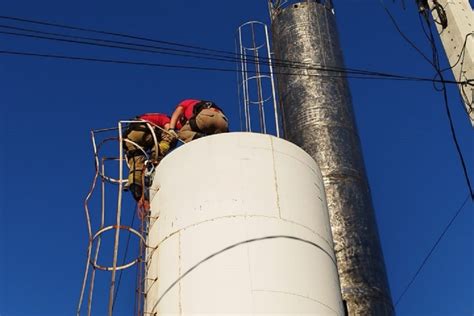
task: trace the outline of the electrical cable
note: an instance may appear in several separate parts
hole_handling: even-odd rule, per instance
[[[463,202],[454,215],[445,227],[429,251],[418,268],[414,275],[404,289],[396,301],[395,306],[397,306],[400,302],[409,289],[416,279],[427,262],[442,239],[453,223],[463,209],[469,199],[469,195],[468,194]]]
[[[153,53],[165,54],[177,56],[192,57],[196,58],[234,62],[239,61],[235,59],[226,59],[193,55],[178,53],[165,52],[139,48],[119,46],[115,45],[95,43],[77,40],[72,40],[36,35],[27,34],[21,33],[0,31],[0,34],[25,37],[71,43],[80,44],[103,47],[114,48],[144,52]],[[340,70],[328,68],[309,68],[293,67],[289,66],[289,68],[324,71],[345,74],[370,75],[376,77],[378,76],[390,78],[400,78],[407,79],[412,77],[376,72],[353,70]],[[67,36],[61,34],[39,31],[0,25],[1,27],[26,31],[57,36]],[[70,36],[66,37],[91,40],[96,41],[102,41],[114,43],[118,43],[124,45],[135,45],[137,44],[112,41],[84,37]],[[144,47],[151,47],[157,49],[162,49],[162,48],[146,45]],[[143,44],[138,46],[144,46]],[[254,60],[253,63],[257,63]]]
[[[460,74],[458,81],[460,82],[462,73],[462,67],[465,55],[465,53],[468,37],[474,35],[474,31],[466,35],[460,52],[458,57],[455,63],[451,66],[440,70],[442,73],[452,69],[458,65],[461,61],[461,68],[459,72]],[[464,86],[470,83],[460,83],[460,91],[460,95],[462,102],[460,103],[466,104],[469,109],[466,109],[466,107],[461,105],[462,110],[469,116],[473,109],[473,107],[468,101],[467,95],[465,93]],[[432,45],[434,44],[431,40],[425,28],[424,23],[422,19],[422,15],[420,12],[419,16],[419,20],[423,31],[426,37],[431,44],[433,52],[437,49]],[[439,88],[436,86],[436,82],[433,82],[434,89],[441,93],[443,88]],[[438,80],[439,75],[437,70],[436,73],[432,79]]]
[[[474,202],[474,190],[473,190],[469,176],[464,158],[458,141],[453,123],[453,121],[451,113],[449,107],[447,93],[446,85],[444,83],[443,85],[443,91],[442,89],[443,94],[444,102],[447,115],[449,122],[451,133],[461,164],[464,175],[471,198]],[[441,72],[439,77],[443,78]]]
[[[473,101],[470,102],[465,90],[465,84],[460,84],[460,92],[459,94],[461,98],[462,103],[466,105],[469,109],[466,109],[466,107],[463,107],[463,109],[467,114],[470,117],[471,114],[474,109],[473,105]],[[461,61],[461,64],[459,72],[459,77],[457,78],[462,78],[463,74],[464,61],[466,54],[466,48],[467,38],[472,35],[474,34],[474,32],[472,32],[468,34],[467,33],[464,44],[458,59],[456,62],[450,69],[453,68]]]
[[[439,62],[436,57],[434,51],[435,53],[435,47],[433,47],[434,42],[433,44],[431,41],[430,37],[427,32],[425,27],[423,18],[427,19],[426,18],[428,17],[425,17],[426,11],[420,11],[418,15],[420,25],[425,36],[431,45],[432,55],[432,65],[436,70],[439,66]],[[438,92],[442,92],[442,87],[440,88],[436,86],[436,82],[433,82],[433,88]],[[433,79],[437,79],[439,76],[438,72],[436,71],[435,76],[434,74]]]
[[[201,47],[192,45],[184,44],[168,41],[147,38],[145,37],[126,34],[93,29],[67,25],[43,21],[27,19],[17,17],[7,16],[0,16],[0,19],[10,20],[35,24],[47,26],[57,27],[67,29],[99,34],[106,35],[116,36],[125,38],[134,39],[145,41],[158,43],[167,45],[206,51],[221,53],[229,54],[233,55],[233,53],[231,52],[224,51],[206,48]]]
[[[441,82],[443,86],[440,92],[443,92],[443,96],[447,115],[449,122],[451,133],[461,164],[462,168],[472,200],[474,201],[474,191],[472,187],[470,179],[468,174],[466,165],[456,134],[450,110],[449,105],[446,88],[446,84],[444,82],[444,77],[441,70],[439,63],[439,55],[436,46],[431,26],[427,14],[426,15],[423,10],[421,13],[425,19],[428,26],[429,34],[430,34],[429,39],[432,50],[433,57],[433,61],[429,60],[418,47],[415,46],[401,30],[393,16],[385,5],[383,0],[379,1],[392,21],[395,27],[399,32],[404,39],[414,48],[419,52],[421,56],[431,64],[440,78],[439,82]],[[465,83],[467,84],[471,84],[472,80]],[[433,82],[438,82],[438,80],[433,80]]]
[[[411,40],[407,37],[401,29],[393,16],[390,11],[385,4],[383,0],[379,0],[380,3],[386,12],[395,27],[398,32],[407,43],[414,49],[430,64],[434,67],[433,63],[432,62]]]
[[[34,38],[60,41],[65,42],[83,44],[113,48],[117,48],[151,53],[164,54],[178,56],[224,61],[235,62],[235,58],[227,57],[222,58],[218,55],[211,55],[212,56],[219,56],[217,57],[205,57],[210,55],[206,54],[179,49],[175,49],[164,47],[119,41],[98,38],[63,34],[59,33],[42,31],[38,30],[23,28],[0,24],[0,27],[3,28],[39,34],[69,38],[70,40],[32,35],[19,33],[7,32],[2,31],[1,34],[14,35]],[[105,43],[117,44],[122,45],[133,46],[135,47],[128,47],[105,44],[99,44],[100,42]],[[84,40],[98,42],[98,43],[85,42]],[[137,47],[141,47],[143,49],[135,48]]]
[[[442,26],[443,30],[447,28],[448,24],[448,21],[445,9],[439,4],[437,0],[432,0],[434,8],[430,11],[436,11],[439,19],[441,21],[435,21],[437,20],[433,19],[434,22]]]
[[[448,101],[447,90],[446,84],[442,83],[442,90],[446,113],[448,118],[451,133],[461,164],[464,175],[472,200],[474,201],[474,191],[472,187],[467,168],[457,137]],[[439,62],[439,56],[435,42],[432,28],[428,18],[428,16],[424,16],[427,24],[430,36],[430,40],[433,50],[435,70],[436,70],[441,80],[444,80],[443,74],[440,67]]]
[[[473,36],[474,32],[470,32],[472,33],[468,33],[465,37],[465,39],[462,47],[458,58],[454,64],[452,66],[442,69],[441,72],[446,72],[444,71],[450,70],[457,66],[462,59],[464,59],[465,49],[466,51],[467,40],[469,36]]]
[[[116,64],[137,65],[142,66],[168,68],[183,69],[208,71],[229,72],[235,72],[235,69],[212,67],[191,66],[187,65],[155,63],[135,61],[126,60],[106,59],[86,57],[62,55],[36,53],[32,52],[0,50],[0,54],[49,58],[67,60],[83,61]],[[379,80],[406,81],[429,82],[433,82],[433,78],[399,76],[395,75],[390,77],[348,76],[340,75],[342,76],[316,74],[277,72],[273,72],[273,74],[302,76],[309,77],[332,78],[347,78],[356,79]],[[465,83],[470,84],[474,79],[463,82],[459,82],[451,80],[445,80],[444,83],[454,84]],[[269,75],[266,71],[261,73]],[[443,82],[440,80],[435,80],[435,82]],[[249,73],[253,71],[245,71]]]
[[[151,39],[137,36],[91,29],[47,22],[25,19],[14,17],[0,16],[0,19],[4,19],[57,27],[69,29],[123,37],[128,38],[136,39],[170,45],[208,51],[217,52],[228,55],[228,56],[196,52],[187,50],[174,49],[166,47],[160,47],[127,42],[113,41],[110,40],[54,33],[15,27],[2,25],[2,27],[7,28],[27,31],[39,34],[46,34],[64,37],[68,37],[74,39],[84,39],[108,43],[157,49],[160,52],[119,46],[103,45],[106,47],[125,49],[138,50],[148,52],[173,55],[188,57],[226,61],[230,61],[235,62],[240,60],[235,57],[241,55],[233,52],[211,49],[190,45],[166,41]],[[267,65],[271,62],[276,66],[278,66],[309,70],[307,69],[332,72],[349,73],[363,75],[367,75],[393,77],[407,77],[405,76],[395,75],[358,69],[334,67],[313,67],[315,64],[297,62],[274,59],[263,58],[263,60],[267,60]],[[10,35],[33,37],[32,35],[20,34],[15,33]],[[63,39],[58,39],[46,38],[52,40],[67,41]],[[82,43],[89,45],[97,45],[97,43]],[[173,54],[164,51],[169,51],[176,52]],[[216,58],[202,57],[204,56],[212,56]],[[78,43],[78,41],[68,41],[71,42]]]
[[[463,171],[467,184],[469,192],[468,196],[448,223],[420,265],[417,270],[396,301],[395,306],[398,305],[418,276],[432,254],[452,224],[466,204],[469,199],[474,202],[474,195],[464,159],[456,135],[451,114],[449,107],[446,84],[442,83],[441,93],[442,91],[446,111],[449,122],[451,133],[458,155],[460,159]],[[432,61],[427,60],[433,67],[440,78],[442,82],[444,78],[443,75],[443,71],[453,68],[458,63],[461,58],[461,55],[457,62],[450,68],[442,70],[440,66],[440,61],[438,51],[434,40],[434,36],[428,16],[423,11],[418,14],[423,16],[428,26],[429,36],[424,27],[423,21],[421,21],[423,30],[429,41],[432,49],[433,59]],[[381,0],[382,4],[397,29],[405,40],[421,54],[426,61],[427,58],[401,31],[393,17],[385,6]],[[464,51],[466,43],[465,43],[462,50]],[[467,41],[468,34],[466,37],[465,41]]]
[[[228,55],[228,57],[235,58],[236,54],[235,52],[213,49],[192,45],[155,39],[139,36],[121,33],[104,31],[95,29],[73,26],[43,21],[34,20],[8,16],[0,16],[0,19],[29,23],[46,26],[49,26],[67,29],[93,33],[97,34],[108,35],[156,43],[192,49],[195,50],[207,51],[220,54],[220,55],[204,53],[199,53],[206,56],[215,56],[222,57],[222,54]],[[288,64],[293,65],[301,65],[302,67],[315,66],[315,64],[284,60],[273,58],[270,59],[265,57],[260,58],[264,60],[282,65]],[[189,50],[180,50],[161,47],[162,49],[185,52],[190,52],[197,53]],[[348,70],[353,70],[348,68],[333,67],[333,69]],[[236,55],[240,57],[244,55],[240,54]],[[67,36],[66,34],[61,36]]]
[[[42,25],[82,31],[105,35],[110,35],[132,39],[136,39],[144,41],[193,49],[198,50],[208,51],[221,54],[221,55],[202,53],[186,50],[173,49],[165,47],[160,47],[159,49],[181,52],[200,54],[206,56],[224,57],[222,54],[228,55],[227,58],[236,58],[236,53],[228,51],[212,49],[196,46],[148,38],[144,37],[119,33],[103,31],[99,30],[66,25],[34,20],[18,18],[16,17],[0,16],[0,19],[12,20]],[[311,63],[306,63],[280,60],[275,58],[270,59],[263,57],[262,59],[283,65],[287,64],[294,65],[300,65],[303,67],[311,66]],[[145,45],[130,43],[124,43],[122,44],[158,48],[155,46]],[[57,34],[61,36],[71,37],[69,35],[61,34]],[[108,42],[121,43],[117,41],[110,41],[104,40]],[[36,32],[46,33],[48,32],[37,31]],[[237,54],[237,56],[242,56],[241,54]],[[340,70],[344,70],[344,68],[339,68]],[[98,41],[102,39],[94,39]],[[81,38],[80,36],[75,38]],[[338,67],[334,67],[336,70]]]

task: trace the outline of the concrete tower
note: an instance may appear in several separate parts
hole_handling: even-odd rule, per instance
[[[309,0],[304,2],[280,1],[270,1],[270,8],[275,59],[275,71],[277,75],[285,138],[301,147],[315,159],[321,169],[325,186],[343,299],[346,301],[350,315],[393,315],[394,312],[367,179],[360,147],[360,143],[354,118],[350,93],[346,78],[341,73],[307,69],[297,69],[281,62],[283,60],[314,64],[321,67],[344,68],[344,63],[339,43],[333,8],[330,1],[319,1]],[[285,75],[285,73],[296,73],[301,75]]]

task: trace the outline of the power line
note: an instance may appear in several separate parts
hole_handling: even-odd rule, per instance
[[[0,34],[49,40],[55,41],[72,43],[104,47],[138,51],[154,53],[164,53],[151,50],[120,46],[87,42],[83,41],[63,39],[44,36],[27,34],[21,33],[0,31]],[[439,80],[427,78],[405,76],[401,75],[378,73],[372,73],[371,77],[361,73],[355,72],[353,73],[359,76],[346,76],[347,78],[360,79],[374,79],[419,81],[442,82]],[[188,69],[224,71],[233,72],[237,70],[233,69],[229,69],[212,67],[203,67],[191,66],[177,65],[157,64],[137,62],[129,62],[117,61],[115,62],[123,63],[147,65],[153,65],[163,67],[185,68]],[[288,73],[274,72],[274,74],[311,76],[339,78],[344,76],[316,75],[298,73]],[[353,72],[332,70],[329,68],[322,68],[306,69],[296,68],[302,70],[314,70],[332,72],[337,72],[343,74],[347,73],[351,74]],[[67,57],[78,60],[101,61],[105,61],[104,59],[76,57],[70,56],[63,56],[60,58]],[[47,57],[54,57],[59,58],[60,55],[39,54],[29,53],[29,55],[33,55]],[[453,81],[446,81],[446,83],[451,83],[456,84],[459,82]],[[18,52],[11,52],[14,54],[22,55]],[[175,55],[174,53],[166,53],[168,54]],[[4,51],[5,55],[9,51]],[[200,57],[198,56],[189,56],[192,57]],[[0,27],[4,27],[1,24]]]
[[[454,215],[445,227],[428,253],[425,257],[412,278],[411,278],[410,282],[406,285],[404,289],[396,301],[395,306],[397,306],[400,302],[409,289],[416,279],[425,265],[444,236],[460,213],[463,209],[470,197],[468,194],[463,202]]]
[[[185,50],[181,50],[161,47],[160,49],[200,54],[206,56],[222,57],[222,54],[226,55],[231,58],[240,57],[245,55],[234,52],[207,48],[199,46],[180,43],[149,38],[141,36],[127,34],[94,29],[61,24],[45,21],[41,21],[9,16],[0,16],[0,19],[29,23],[46,26],[50,26],[55,27],[92,33],[104,35],[108,35],[150,42],[172,46],[187,48],[194,50],[211,52],[219,54],[201,53]],[[271,58],[261,57],[262,60],[267,60],[267,62],[277,63],[281,65],[299,65],[303,67],[319,66],[315,64]],[[333,69],[346,70],[363,71],[365,70],[359,70],[348,68],[333,67]],[[145,47],[154,47],[147,45],[139,45]],[[68,36],[67,34],[62,36]],[[131,45],[137,45],[132,43]]]
[[[33,52],[18,51],[0,50],[0,54],[7,55],[27,56],[34,57],[39,57],[55,59],[81,61],[115,64],[134,65],[152,67],[195,70],[226,72],[235,72],[235,69],[211,67],[192,66],[188,65],[172,64],[155,63],[136,61],[111,59],[107,59],[87,57],[50,54],[37,53]],[[339,75],[341,76],[319,74],[297,73],[290,73],[272,72],[275,74],[297,76],[317,77],[324,78],[349,78],[356,79],[379,80],[408,81],[429,82],[433,82],[433,78],[413,77],[391,77],[347,76]],[[457,84],[457,81],[445,81],[448,83]],[[265,72],[262,72],[262,74],[269,74]],[[441,80],[436,80],[436,82],[441,82]],[[253,71],[245,71],[251,73]]]
[[[469,190],[469,194],[453,216],[437,239],[411,279],[404,289],[399,297],[396,301],[395,306],[397,306],[416,279],[427,262],[442,239],[464,207],[469,199],[474,200],[474,196],[473,191],[462,152],[459,145],[455,131],[448,101],[446,84],[442,82],[442,87],[441,91],[443,94],[444,103],[450,126],[451,134],[456,147],[456,150],[459,156],[466,181]],[[442,70],[440,66],[440,61],[438,51],[435,43],[432,29],[426,13],[419,12],[423,15],[428,26],[429,36],[424,27],[423,22],[422,25],[423,30],[430,43],[434,60],[430,60],[403,34],[395,20],[383,2],[383,0],[380,1],[396,28],[404,39],[414,48],[420,53],[420,55],[432,65],[440,79],[443,80],[443,71],[451,68],[449,68]],[[460,61],[458,60],[456,64]]]
[[[458,141],[457,138],[453,123],[453,121],[449,107],[446,88],[445,84],[443,84],[443,91],[442,89],[445,106],[445,107],[449,122],[452,136],[458,155],[461,162],[462,167],[465,178],[470,194],[472,200],[474,201],[474,193],[468,173],[465,161]],[[441,74],[440,73],[440,77],[443,78]]]
[[[392,23],[398,32],[405,41],[423,57],[428,63],[434,67],[434,65],[430,59],[414,44],[414,42],[409,39],[404,33],[401,29],[396,21],[396,20],[387,7],[384,2],[384,0],[379,0],[380,3],[389,17]]]
[[[140,66],[168,68],[209,71],[230,72],[235,72],[235,69],[220,68],[212,67],[206,67],[172,64],[153,63],[136,61],[109,59],[94,58],[75,56],[47,54],[28,52],[14,51],[0,50],[0,54],[36,57],[40,57],[56,59],[69,60],[106,63],[115,64],[136,65]],[[315,77],[338,78],[342,78],[346,76],[337,76],[313,74],[293,73],[278,73],[284,75],[291,75]],[[348,78],[365,79],[406,80],[402,78],[388,78],[366,77],[347,76]],[[416,78],[408,80],[421,81],[432,81],[432,79],[426,78]]]
[[[206,54],[179,49],[175,49],[164,47],[119,41],[97,38],[80,36],[63,34],[52,32],[48,32],[32,29],[22,28],[6,25],[0,25],[1,28],[11,29],[14,30],[46,35],[57,36],[72,39],[72,40],[39,36],[35,36],[30,34],[6,32],[2,31],[2,34],[13,35],[35,38],[42,39],[54,40],[58,41],[90,45],[131,50],[151,53],[164,54],[187,57],[234,62],[235,62],[235,59],[228,57],[224,58],[214,57],[205,57],[210,55]],[[108,43],[131,46],[131,47],[102,44],[99,43]],[[98,43],[85,42],[83,40],[98,42]],[[144,49],[139,49],[135,47],[146,48]]]
[[[214,54],[190,51],[191,50],[174,49],[167,47],[159,47],[160,49],[178,52],[184,52],[198,54],[205,56],[219,57],[228,56],[223,58],[232,58],[233,61],[237,61],[236,56],[240,57],[244,55],[234,52],[205,48],[203,47],[173,42],[147,38],[146,37],[106,31],[88,28],[79,27],[42,21],[20,18],[16,17],[0,16],[0,19],[4,19],[29,23],[47,26],[50,26],[99,34],[116,36],[131,39],[136,39],[144,41],[174,46],[188,48],[195,50],[199,50],[213,52],[218,54]],[[299,65],[303,67],[314,66],[318,66],[315,64],[298,62],[278,59],[273,58],[271,59],[264,57],[260,58],[269,62],[277,63],[281,65]],[[159,48],[157,46],[144,45],[132,43],[122,43],[122,44],[139,46],[152,48]],[[353,70],[355,69],[334,67],[332,69],[347,70]],[[111,41],[103,40],[108,42],[121,43],[116,41]],[[68,35],[62,34],[61,36],[70,36]],[[365,70],[354,70],[363,72]],[[94,39],[99,41],[102,39]],[[75,38],[81,38],[80,36]]]
[[[70,39],[58,38],[54,38],[21,33],[7,32],[1,31],[2,34],[65,42],[88,45],[138,51],[152,53],[166,54],[171,55],[232,62],[241,61],[237,58],[240,54],[218,50],[212,50],[196,46],[145,38],[132,35],[102,31],[58,24],[24,19],[13,17],[0,16],[0,19],[6,19],[25,22],[90,32],[125,37],[162,43],[184,47],[191,47],[194,49],[207,50],[224,53],[230,56],[211,54],[159,46],[148,45],[97,38],[70,35],[16,27],[7,25],[0,25],[0,27],[46,35],[65,37]],[[406,80],[414,79],[418,81],[419,77],[413,77],[387,73],[370,71],[360,69],[320,66],[316,67],[316,64],[304,63],[274,59],[262,58],[264,60],[263,64],[272,62],[276,66],[286,67],[293,69],[314,70],[358,75],[365,76],[398,78]],[[111,44],[127,45],[125,46],[110,45]],[[85,42],[81,40],[95,41],[93,42]],[[350,77],[354,79],[359,77]],[[427,81],[425,78],[421,81]],[[456,82],[447,82],[450,83],[458,83]]]
[[[455,63],[451,66],[443,69],[440,71],[444,72],[448,70],[450,70],[457,66],[460,61],[464,59],[467,42],[468,37],[474,35],[474,32],[473,32],[466,34],[465,39],[462,48],[459,54],[459,56]]]
[[[383,0],[379,0],[396,28],[404,39],[414,48],[419,52],[421,56],[431,64],[440,80],[442,84],[442,89],[438,90],[435,86],[435,89],[443,93],[444,104],[450,127],[450,129],[454,144],[460,160],[463,172],[472,200],[474,201],[474,193],[469,176],[466,165],[457,137],[449,106],[446,85],[444,81],[443,71],[440,66],[439,61],[439,57],[430,22],[427,13],[424,11],[420,12],[423,16],[428,26],[429,36],[423,28],[425,34],[428,38],[432,49],[433,61],[429,60],[418,47],[415,46],[401,30],[393,16],[385,5]],[[435,79],[433,83],[437,82]],[[467,84],[471,84],[469,81]]]
[[[218,50],[206,48],[201,47],[192,45],[184,44],[174,42],[148,38],[141,36],[132,35],[114,32],[99,30],[88,28],[73,26],[55,23],[45,21],[41,21],[9,16],[0,16],[0,19],[10,20],[35,24],[47,26],[57,27],[66,29],[75,30],[93,33],[105,35],[109,35],[145,41],[152,42],[174,46],[206,51],[224,53],[233,55],[235,53]]]
[[[443,87],[442,90],[444,101],[446,111],[450,127],[451,134],[462,166],[462,168],[471,198],[474,202],[474,193],[469,176],[464,158],[457,138],[455,130],[451,113],[449,107],[447,93],[446,84],[442,83]],[[443,75],[440,71],[439,74],[440,78],[443,79]]]
[[[441,72],[445,72],[443,71],[449,70],[457,66],[460,61],[462,63],[461,64],[458,78],[462,78],[463,71],[464,61],[466,54],[466,48],[468,37],[474,35],[474,31],[466,35],[463,46],[459,54],[459,56],[457,60],[451,67],[441,70]],[[460,92],[459,94],[461,98],[462,103],[464,103],[469,109],[463,106],[462,108],[466,113],[469,117],[470,114],[474,109],[472,102],[470,102],[467,95],[466,96],[465,87],[463,83],[460,87]]]
[[[442,90],[445,108],[449,123],[452,137],[461,163],[464,175],[472,200],[474,201],[474,193],[469,176],[464,158],[458,141],[452,117],[449,106],[447,92],[447,88],[445,83],[442,83]],[[433,51],[433,57],[435,69],[439,76],[442,81],[444,78],[439,62],[439,56],[438,52],[434,38],[432,27],[427,15],[423,14],[424,17],[428,26],[430,37],[430,41]]]

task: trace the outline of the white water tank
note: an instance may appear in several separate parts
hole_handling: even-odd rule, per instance
[[[152,209],[147,252],[145,315],[205,315],[209,314],[230,315],[276,314],[287,315],[309,314],[316,315],[344,315],[336,266],[325,195],[320,171],[314,160],[300,148],[289,142],[269,135],[246,133],[229,133],[205,137],[182,146],[164,158],[157,170],[152,189]]]

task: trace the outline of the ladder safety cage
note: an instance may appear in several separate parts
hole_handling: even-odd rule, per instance
[[[278,137],[280,137],[281,124],[279,114],[278,104],[276,93],[272,57],[270,46],[269,34],[267,25],[258,21],[249,21],[238,27],[236,34],[236,42],[237,56],[239,57],[238,68],[238,85],[240,112],[241,129],[248,132],[257,132],[265,134],[274,134]],[[242,125],[242,119],[246,122]]]
[[[158,147],[158,138],[155,132],[155,128],[168,132],[153,123],[141,120],[125,120],[118,122],[118,127],[93,130],[91,132],[95,172],[92,183],[84,201],[84,206],[88,235],[87,258],[76,314],[78,316],[86,314],[90,316],[92,312],[92,306],[94,295],[94,288],[96,284],[96,270],[111,272],[109,288],[109,295],[107,307],[107,315],[112,316],[121,276],[121,274],[117,283],[117,271],[122,271],[137,265],[134,314],[138,316],[144,315],[143,307],[144,301],[144,295],[143,288],[146,281],[144,277],[144,270],[147,266],[146,255],[150,248],[146,242],[151,218],[149,213],[142,219],[139,228],[133,228],[133,220],[130,226],[122,225],[122,205],[124,186],[128,181],[123,172],[124,162],[129,167],[124,152],[124,143],[131,143],[146,156],[145,165],[157,159],[158,150],[155,157],[150,157],[146,150],[134,142],[123,137],[124,126],[134,123],[144,123],[153,135],[154,147]],[[138,253],[132,261],[124,262],[127,256],[128,242],[122,264],[118,263],[120,240],[120,232],[128,232],[129,236],[134,235],[138,240]],[[108,232],[115,232],[113,242],[113,256],[111,265],[98,264],[98,260],[103,242],[103,235]],[[106,190],[108,186],[118,187],[115,214],[106,213]],[[106,144],[114,142],[118,143],[118,154],[107,156],[103,148]],[[109,161],[118,164],[118,177],[106,174],[106,165]],[[100,196],[100,210],[91,210],[91,199],[94,194]],[[113,223],[106,226],[106,220],[108,216],[113,217]],[[92,215],[101,219],[97,223],[93,223]],[[99,227],[93,232],[94,224]],[[100,188],[97,187],[100,177]],[[137,211],[133,210],[133,217]],[[87,303],[85,302],[87,289]]]

